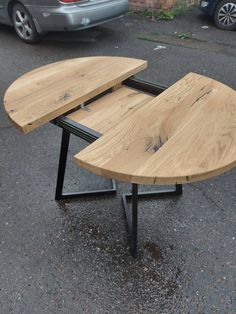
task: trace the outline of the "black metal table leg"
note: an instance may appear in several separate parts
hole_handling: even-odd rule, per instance
[[[137,256],[137,236],[138,218],[138,185],[136,184],[132,184],[132,229],[131,244],[132,256],[135,257]]]
[[[131,249],[132,256],[135,257],[137,256],[137,236],[138,216],[138,185],[136,184],[132,184],[132,193],[128,195],[130,195],[132,199],[132,206],[131,213],[128,207],[128,206],[126,198],[126,194],[123,194],[123,201],[125,213],[129,234],[130,235]]]
[[[175,195],[181,195],[183,193],[183,189],[182,184],[176,184],[175,187]]]
[[[65,173],[67,158],[68,154],[68,150],[70,138],[70,132],[67,131],[63,129],[62,132],[61,145],[60,152],[58,169],[57,180],[55,198],[55,200],[60,200],[62,196],[63,192],[63,188]]]
[[[112,188],[110,189],[95,190],[91,191],[79,192],[73,192],[65,193],[64,194],[63,189],[65,174],[68,152],[70,137],[70,132],[64,129],[62,131],[62,135],[60,153],[58,170],[57,181],[55,197],[55,200],[59,200],[77,198],[92,196],[100,196],[115,195],[117,190],[116,189],[116,184],[114,180],[111,180],[112,184]]]
[[[138,199],[144,198],[163,197],[182,195],[182,186],[181,184],[177,184],[175,185],[175,189],[170,189],[162,190],[147,192],[139,192],[138,194],[138,185],[136,184],[132,184],[132,193],[129,193],[123,194],[122,198],[124,207],[125,215],[127,222],[128,229],[130,237],[131,245],[132,256],[135,257],[137,256],[137,238],[138,232],[137,234],[138,226]],[[128,208],[128,200],[132,200],[132,213]]]

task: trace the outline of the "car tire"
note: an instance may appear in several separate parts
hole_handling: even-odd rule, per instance
[[[22,5],[18,3],[18,4],[14,5],[12,11],[12,21],[16,32],[19,38],[25,42],[29,44],[34,44],[38,43],[39,39],[39,35],[36,28],[32,17],[28,10]]]
[[[222,0],[224,1],[220,1],[217,5],[214,12],[214,21],[217,27],[224,30],[235,30],[236,28],[236,0]]]

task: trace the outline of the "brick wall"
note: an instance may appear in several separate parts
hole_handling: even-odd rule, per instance
[[[141,10],[146,8],[151,10],[162,9],[168,9],[172,8],[177,1],[178,0],[129,0],[130,4],[130,7],[136,10]],[[187,4],[190,4],[194,2],[194,0],[186,0]]]
[[[145,8],[153,10],[162,8],[163,9],[168,9],[172,7],[176,2],[176,0],[130,0],[130,7],[136,10],[145,9]]]

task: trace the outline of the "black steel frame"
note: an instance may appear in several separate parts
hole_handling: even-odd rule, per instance
[[[76,126],[77,123],[69,119],[64,117],[65,118],[60,118],[56,124],[62,128],[62,135],[60,152],[58,169],[57,182],[56,187],[55,200],[62,200],[75,198],[79,198],[93,196],[102,196],[115,195],[117,191],[115,182],[113,179],[111,180],[112,184],[112,189],[106,189],[96,190],[81,192],[63,192],[64,181],[68,152],[69,145],[70,139],[70,133],[74,134],[84,139],[89,142],[92,142],[99,138],[100,134],[91,130],[90,134],[90,129],[83,127],[78,124],[77,129]],[[72,131],[75,130],[77,134]]]
[[[61,200],[79,198],[83,197],[115,195],[117,191],[115,182],[112,178],[112,188],[108,189],[70,193],[63,192],[65,174],[70,138],[70,134],[73,134],[81,138],[90,143],[95,141],[103,135],[89,128],[66,117],[68,111],[66,114],[57,118],[51,122],[62,128],[62,135],[58,169],[55,200]],[[124,194],[122,198],[127,225],[130,237],[132,257],[136,257],[137,255],[138,215],[138,200],[143,198],[163,197],[181,195],[182,193],[182,184],[176,184],[174,189],[161,190],[149,192],[138,192],[138,184],[132,183],[132,192]],[[123,82],[123,84],[130,87],[146,93],[151,94],[156,96],[163,92],[167,87],[142,80],[137,78],[131,77]],[[86,102],[84,106],[112,91],[110,88],[108,90],[93,98]],[[128,201],[132,199],[132,204],[131,211],[129,210]]]

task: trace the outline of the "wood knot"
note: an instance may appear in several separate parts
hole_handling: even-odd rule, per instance
[[[164,139],[159,135],[157,138],[153,139],[154,138],[149,138],[149,139],[146,146],[145,151],[145,152],[149,152],[154,153],[158,151],[166,142],[168,139],[169,138]]]
[[[67,92],[61,97],[60,96],[60,101],[66,101],[71,98],[71,94]]]

